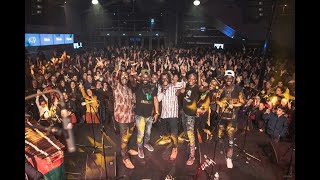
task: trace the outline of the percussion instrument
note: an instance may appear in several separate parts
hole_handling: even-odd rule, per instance
[[[32,127],[33,125],[29,122],[25,122],[28,124],[25,128],[25,154],[27,159],[32,165],[34,167],[46,177],[46,179],[65,179],[64,166],[63,161],[64,163],[64,155],[63,151],[65,146],[54,137],[55,136],[44,131],[40,131],[39,129]]]

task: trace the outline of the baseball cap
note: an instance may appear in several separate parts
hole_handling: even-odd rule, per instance
[[[235,75],[234,71],[230,70],[226,70],[225,72],[225,76],[230,76],[235,77]]]

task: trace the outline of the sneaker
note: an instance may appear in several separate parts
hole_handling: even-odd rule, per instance
[[[148,151],[152,152],[153,150],[154,152],[154,148],[149,144],[144,144],[144,147],[148,149]]]
[[[260,132],[263,132],[263,129],[259,129]]]
[[[157,144],[159,145],[163,145],[171,143],[171,139],[167,137],[162,137],[158,142]]]
[[[189,156],[188,161],[187,159],[186,165],[192,165],[194,163],[195,157],[193,157]]]
[[[226,158],[227,166],[227,167],[231,169],[232,167],[233,169],[233,166],[232,159],[230,158]]]
[[[234,144],[233,140],[229,140],[229,146],[232,146]]]
[[[127,160],[123,160],[123,162],[126,168],[130,169],[134,169],[134,166],[129,158],[125,159]]]
[[[131,149],[127,152],[131,155],[134,156],[138,155],[138,152],[132,149]]]
[[[142,147],[138,147],[138,154],[139,158],[144,158],[144,152]]]
[[[177,156],[177,148],[173,148],[170,156],[170,160],[175,160]]]

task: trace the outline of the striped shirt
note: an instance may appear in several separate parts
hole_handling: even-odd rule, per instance
[[[161,92],[161,86],[158,87],[158,93],[157,97],[159,102],[162,102],[161,116],[159,117],[164,118],[178,118],[178,98],[175,93],[180,87],[175,86],[172,84],[170,84],[168,88],[163,92]]]

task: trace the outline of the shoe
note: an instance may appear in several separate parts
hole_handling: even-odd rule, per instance
[[[187,159],[186,165],[192,165],[194,163],[195,157],[193,157],[189,156],[188,161]]]
[[[260,132],[263,132],[263,129],[259,129]]]
[[[144,152],[142,147],[138,147],[138,154],[139,158],[144,158]]]
[[[138,155],[138,152],[132,149],[131,149],[127,152],[131,155],[134,156]]]
[[[229,140],[229,146],[233,146],[234,143],[233,140]]]
[[[173,148],[170,156],[170,160],[175,160],[177,156],[177,148]]]
[[[162,137],[158,142],[157,144],[159,145],[163,145],[171,143],[171,139],[167,137]]]
[[[153,150],[154,152],[154,148],[149,144],[144,144],[144,147],[148,149],[148,151],[152,152]]]
[[[134,166],[129,158],[125,160],[123,160],[123,162],[126,168],[130,169],[134,169]]]
[[[233,166],[232,159],[230,158],[226,158],[227,166],[227,167],[231,169],[232,167],[233,169]]]

